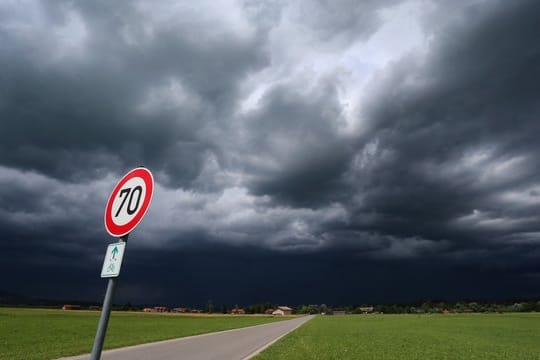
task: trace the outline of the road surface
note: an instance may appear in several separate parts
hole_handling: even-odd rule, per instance
[[[188,360],[236,360],[242,360],[251,358],[282,337],[313,318],[313,316],[306,316],[299,318],[243,328],[224,331],[145,344],[104,351],[102,355],[102,360],[171,360],[175,359]],[[89,354],[61,359],[65,360],[89,360]]]

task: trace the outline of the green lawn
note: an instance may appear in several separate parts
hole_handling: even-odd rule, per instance
[[[87,353],[91,351],[100,313],[88,311],[76,311],[0,308],[0,359],[26,359],[51,359],[63,356]],[[199,334],[266,323],[281,320],[275,318],[263,316],[182,316],[167,314],[154,314],[113,312],[110,319],[104,348],[112,348],[160,340]]]
[[[420,359],[424,360],[443,359],[461,360],[482,359],[488,360],[505,359],[511,360],[540,359],[540,312],[520,314],[414,315],[358,315],[336,316],[318,316],[281,340],[256,357],[257,360],[272,359],[389,359]]]

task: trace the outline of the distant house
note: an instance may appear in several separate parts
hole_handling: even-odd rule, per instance
[[[143,312],[154,312],[154,309],[152,308],[147,308],[149,307],[145,308],[144,307]]]
[[[285,306],[278,306],[278,310],[282,310],[284,313],[284,315],[291,315],[293,309],[289,307]]]
[[[193,309],[192,308],[191,313],[196,313],[198,314],[203,313],[203,310],[197,309]]]
[[[164,306],[157,306],[153,308],[154,310],[154,312],[168,312],[168,308]]]
[[[373,313],[374,309],[374,307],[372,306],[364,306],[366,307],[361,307],[359,308],[361,312],[361,313],[366,314]]]
[[[245,310],[241,308],[235,308],[231,310],[231,314],[239,314],[237,315],[245,314]]]
[[[65,304],[64,306],[63,304],[62,310],[80,310],[82,306],[78,305]]]
[[[184,307],[177,307],[179,308],[174,308],[173,307],[172,312],[179,313],[184,313],[188,312],[188,309]]]
[[[290,307],[284,306],[278,306],[278,308],[272,312],[272,315],[277,316],[285,316],[290,315],[292,314],[292,310]]]
[[[265,314],[270,315],[272,315],[275,310],[276,309],[270,308],[265,310]]]

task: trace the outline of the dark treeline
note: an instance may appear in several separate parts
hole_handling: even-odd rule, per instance
[[[501,312],[540,312],[540,300],[535,299],[533,300],[516,300],[504,302],[456,301],[458,302],[434,301],[428,301],[398,304],[387,304],[371,305],[365,304],[357,306],[329,306],[324,304],[318,305],[301,305],[295,308],[295,313],[300,314],[314,314],[325,313],[330,315],[335,312],[353,314],[377,313],[390,314],[418,314],[441,313],[481,313],[490,312],[494,313]]]
[[[371,313],[386,314],[419,314],[442,313],[482,313],[489,312],[493,313],[512,312],[540,312],[540,300],[535,299],[531,300],[515,300],[502,302],[486,301],[459,301],[455,302],[439,301],[424,301],[396,304],[369,304],[342,306],[335,306],[323,304],[306,304],[294,306],[290,306],[293,314],[324,314],[331,315],[335,313],[344,314],[367,314]],[[281,305],[287,304],[274,304],[269,302],[246,305],[213,305],[212,302],[198,308],[187,308],[186,312],[197,309],[205,313],[225,314],[240,309],[246,314],[264,314],[270,309],[276,309]],[[130,305],[122,307],[125,309],[135,310],[138,308]]]
[[[380,313],[387,314],[418,314],[441,313],[481,313],[488,312],[492,313],[505,312],[540,312],[540,297],[532,299],[516,299],[505,301],[484,301],[464,300],[460,301],[426,300],[395,304],[368,304],[339,306],[322,304],[305,304],[293,306],[289,304],[279,304],[268,302],[245,305],[215,304],[210,300],[206,304],[199,306],[185,306],[185,312],[221,313],[225,314],[241,309],[244,314],[263,314],[280,306],[291,306],[293,314],[348,314]],[[98,309],[102,303],[91,301],[64,300],[36,299],[0,291],[0,306],[24,306],[50,308],[60,308],[65,304],[75,304],[87,309]],[[113,310],[138,311],[163,304],[133,304],[129,302],[124,304],[117,304],[113,305]],[[173,311],[176,306],[168,306],[167,311]],[[178,308],[183,306],[179,303]]]

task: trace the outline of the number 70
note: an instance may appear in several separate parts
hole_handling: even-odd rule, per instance
[[[131,215],[135,213],[139,207],[142,194],[142,187],[139,185],[132,188],[128,188],[122,189],[119,193],[119,198],[123,199],[114,217],[118,217],[128,198],[129,197],[127,204],[126,210],[128,215]],[[133,200],[135,192],[137,192],[137,197],[135,202],[133,205]]]

